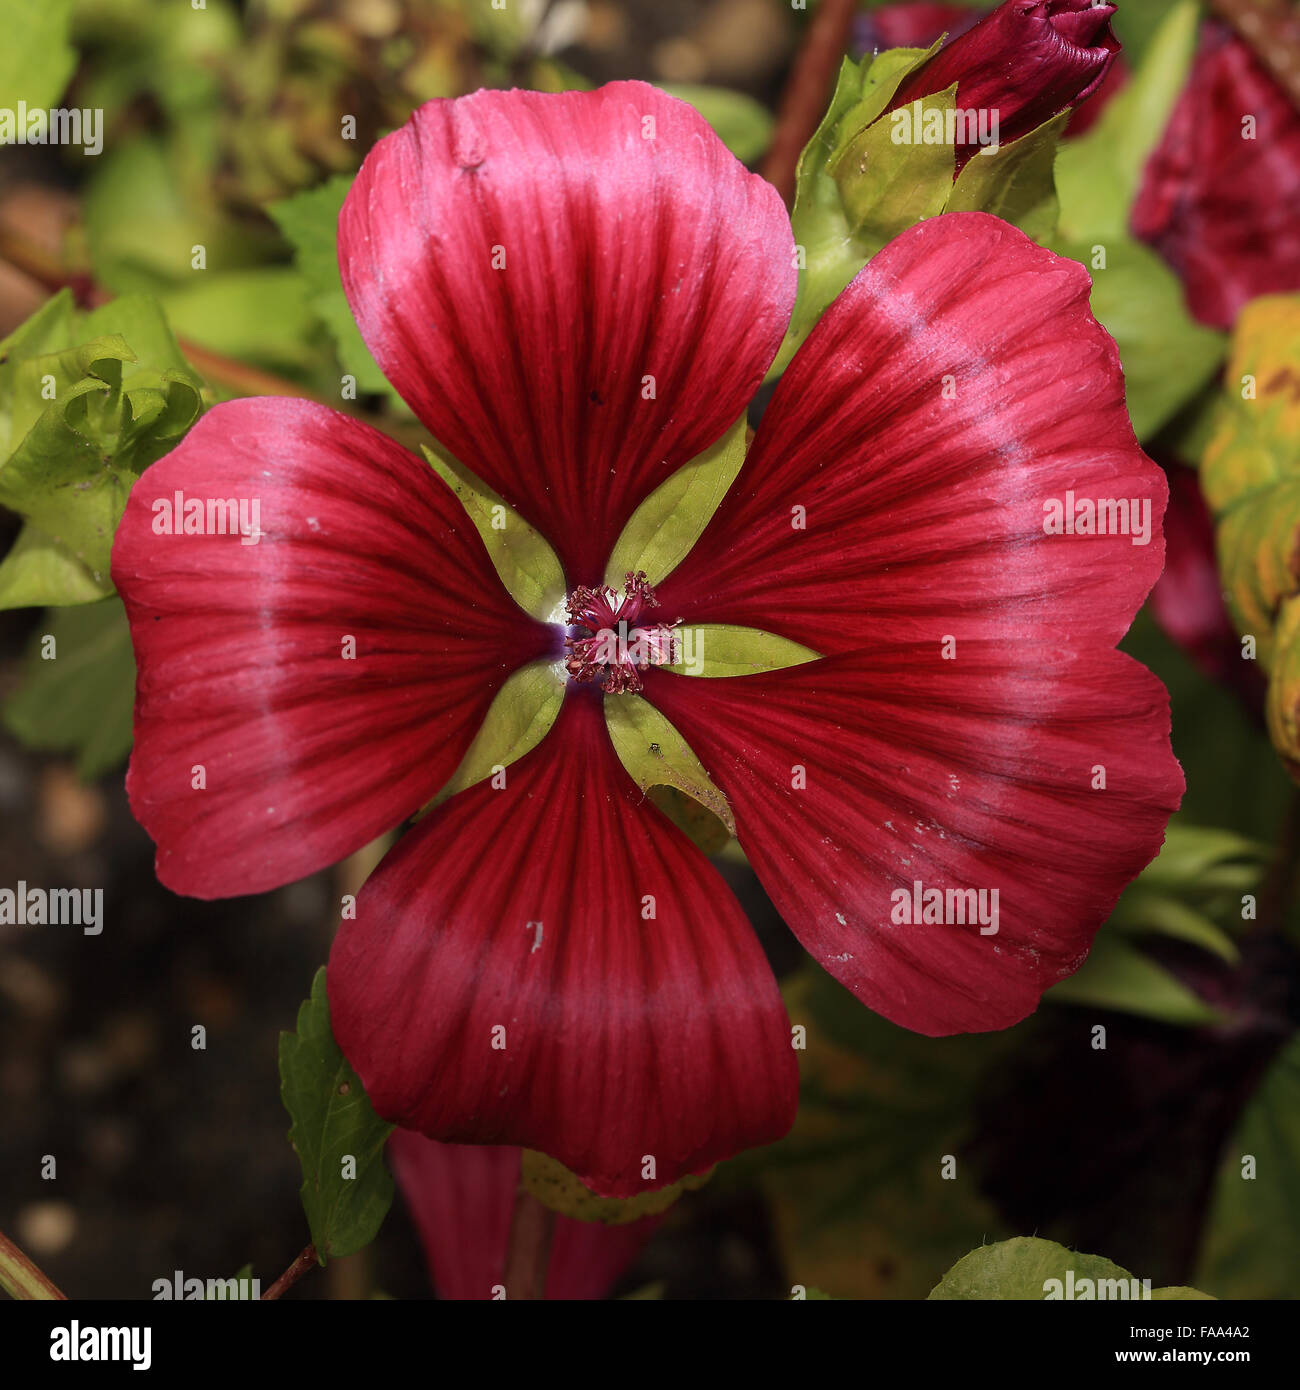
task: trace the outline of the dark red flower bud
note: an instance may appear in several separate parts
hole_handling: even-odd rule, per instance
[[[1153,246],[1183,279],[1191,313],[1209,326],[1228,327],[1248,300],[1262,294],[1300,291],[1300,114],[1246,44],[1219,25],[1208,24],[1195,65],[1159,145],[1148,162],[1130,223],[1135,234]]]
[[[1061,111],[1084,100],[1102,83],[1120,46],[1108,23],[1117,6],[1086,0],[1009,0],[956,38],[904,79],[889,106],[890,111],[957,84],[957,105],[963,110],[997,112],[998,141],[1005,144],[1029,132]],[[959,136],[959,164],[963,161]]]

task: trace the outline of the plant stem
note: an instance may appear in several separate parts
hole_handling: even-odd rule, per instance
[[[262,1296],[262,1301],[279,1299],[286,1290],[291,1287],[312,1267],[318,1264],[317,1253],[314,1244],[309,1244],[295,1259],[291,1264],[267,1290]]]
[[[822,0],[808,28],[783,92],[772,143],[760,171],[778,190],[789,207],[794,201],[797,163],[803,149],[815,132],[825,112],[838,68],[848,46],[858,0]]]
[[[14,1300],[66,1300],[66,1296],[30,1258],[0,1232],[0,1285]]]
[[[521,1184],[516,1196],[511,1225],[504,1278],[507,1299],[540,1300],[545,1296],[546,1277],[555,1222],[555,1212],[541,1202]]]

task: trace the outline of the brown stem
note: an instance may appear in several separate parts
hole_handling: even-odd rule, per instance
[[[346,408],[346,402],[326,400],[294,382],[211,350],[183,338],[177,338],[178,345],[186,357],[202,375],[241,394],[301,397],[336,408]],[[98,307],[114,297],[87,274],[68,273],[51,257],[5,227],[0,226],[0,258],[52,293],[65,288],[71,289],[78,305],[84,308]]]
[[[773,140],[760,171],[778,190],[788,206],[793,204],[798,159],[803,149],[815,132],[824,114],[840,63],[848,47],[858,0],[821,0],[796,59],[782,96]]]
[[[1209,8],[1229,25],[1268,70],[1296,106],[1300,109],[1300,12],[1284,0],[1209,0]]]
[[[66,1296],[28,1256],[0,1231],[0,1286],[15,1300],[66,1300]]]
[[[546,1206],[521,1185],[516,1196],[511,1225],[504,1279],[507,1300],[540,1300],[544,1298],[548,1263],[555,1222],[555,1212]]]
[[[292,1263],[267,1290],[262,1296],[262,1301],[279,1299],[286,1290],[291,1287],[312,1267],[318,1264],[317,1253],[314,1244],[309,1244],[295,1259]]]

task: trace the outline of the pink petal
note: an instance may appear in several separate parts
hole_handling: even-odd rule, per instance
[[[1109,649],[1080,654],[1022,643],[959,639],[954,660],[943,659],[938,644],[881,642],[863,651],[751,677],[712,679],[648,673],[645,692],[687,739],[734,807],[740,841],[774,904],[814,958],[874,1010],[908,1028],[930,1035],[1005,1028],[1033,1011],[1043,990],[1078,967],[1122,888],[1157,852],[1184,783],[1170,749],[1168,699],[1161,682],[1130,658]],[[894,923],[895,892],[918,882],[927,888],[998,891],[997,932],[981,935],[980,926]],[[1105,790],[1092,789],[1098,765],[1105,767]]]
[[[330,957],[328,983],[335,1034],[381,1116],[442,1140],[521,1145],[550,1153],[602,1195],[635,1196],[782,1135],[792,1122],[798,1081],[788,1025],[770,968],[746,919],[716,870],[643,796],[623,770],[607,737],[600,703],[582,691],[569,697],[545,742],[508,770],[505,789],[483,782],[446,802],[411,831],[363,888],[355,920],[344,920]],[[641,1177],[645,1155],[656,1161],[654,1178]]]
[[[481,91],[455,101],[431,101],[369,154],[341,212],[339,243],[343,282],[364,338],[384,372],[440,442],[527,517],[556,548],[572,586],[598,583],[621,527],[644,496],[737,420],[779,348],[796,289],[793,238],[780,198],[769,184],[745,171],[691,107],[642,82],[618,82],[592,92]]]
[[[127,781],[133,812],[158,844],[157,874],[174,891],[205,898],[255,893],[299,878],[342,858],[417,810],[453,772],[502,680],[517,666],[543,652],[551,638],[505,594],[476,532],[453,496],[427,465],[370,427],[320,406],[284,398],[240,400],[216,407],[135,485],[113,549],[113,578],[127,605],[138,667],[134,749]],[[155,505],[207,498],[258,504],[261,536],[155,534]],[[347,638],[355,639],[355,659],[344,659]],[[200,764],[206,786],[195,789]]]
[[[1035,245],[1018,230],[983,213],[962,213],[920,222],[885,247],[832,305],[785,372],[736,483],[691,555],[656,589],[664,612],[695,622],[743,624],[775,631],[827,654],[867,646],[878,634],[938,641],[943,636],[1089,640],[1114,645],[1159,574],[1164,549],[1158,528],[1167,490],[1163,474],[1138,448],[1126,414],[1118,353],[1088,308],[1089,277],[1079,266]],[[1133,498],[1149,509],[1150,541],[1136,545],[1134,535],[1045,535],[1045,502]]]
[[[441,1298],[453,1300],[489,1300],[504,1278],[513,1205],[520,1178],[520,1149],[500,1146],[440,1144],[408,1130],[397,1129],[390,1139],[386,1151],[395,1177],[415,1221],[436,1290]],[[596,1300],[606,1297],[664,1217],[650,1216],[618,1227],[579,1221],[561,1215],[556,1218],[547,1272],[546,1298],[565,1300]]]

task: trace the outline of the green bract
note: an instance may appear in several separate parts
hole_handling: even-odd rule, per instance
[[[800,158],[792,223],[800,258],[799,292],[790,328],[773,370],[782,371],[828,305],[880,248],[916,222],[949,211],[984,211],[1003,218],[1040,240],[1054,230],[1057,209],[1051,164],[1066,117],[1060,115],[1012,143],[971,156],[955,181],[956,159],[952,144],[926,140],[926,123],[943,121],[958,101],[955,86],[882,118],[900,81],[938,48],[892,50],[855,62],[845,59],[828,113]]]

